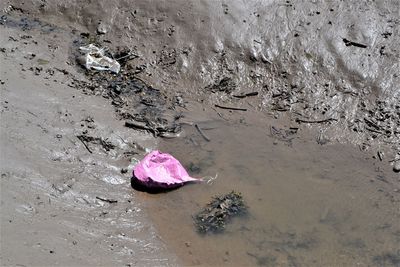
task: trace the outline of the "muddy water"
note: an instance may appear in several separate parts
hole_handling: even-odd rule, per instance
[[[287,266],[357,266],[377,265],[398,266],[400,262],[400,232],[398,203],[380,188],[382,181],[377,179],[377,167],[353,148],[337,144],[321,146],[299,136],[306,133],[299,132],[285,139],[272,135],[268,126],[228,125],[219,121],[207,121],[199,124],[211,141],[206,142],[192,126],[186,127],[186,138],[166,141],[160,148],[176,155],[194,176],[201,177],[218,175],[212,184],[201,184],[189,185],[172,192],[156,195],[141,194],[164,241],[179,255],[184,265],[229,265],[233,266],[256,265]],[[222,234],[201,235],[196,232],[192,218],[214,195],[229,193],[232,189],[241,192],[248,207],[248,215],[233,219]],[[388,177],[389,173],[378,177]]]

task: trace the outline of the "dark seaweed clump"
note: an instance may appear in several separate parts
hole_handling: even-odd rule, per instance
[[[246,213],[247,212],[247,208],[244,203],[243,199],[240,193],[239,193],[233,191],[228,194],[220,196],[216,196],[204,209],[194,216],[194,219],[197,230],[201,233],[216,232],[222,232],[225,228],[226,224],[231,218],[233,216]]]

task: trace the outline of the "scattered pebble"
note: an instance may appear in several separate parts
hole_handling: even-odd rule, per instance
[[[397,173],[400,172],[400,160],[396,162],[395,163],[393,167],[393,171]]]
[[[100,22],[98,25],[97,30],[97,34],[106,34],[107,32],[107,27],[104,23]]]

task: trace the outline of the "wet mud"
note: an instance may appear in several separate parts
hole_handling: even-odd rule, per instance
[[[0,3],[1,109],[1,265],[8,265],[203,265],[318,266],[325,265],[400,266],[399,183],[400,160],[399,19],[400,6],[397,1],[318,2],[302,3],[294,1],[153,1],[101,1],[89,2],[18,0]],[[155,147],[172,154],[182,162],[193,177],[204,177],[207,182],[185,186],[167,193],[152,194],[131,188],[130,180],[133,165]],[[247,210],[244,216],[231,216],[220,233],[199,233],[194,219],[215,196],[223,196],[233,191],[240,193]],[[92,43],[106,49],[106,55],[119,61],[122,71],[118,74],[83,69],[79,47]]]
[[[99,96],[88,87],[88,93],[73,84],[80,80],[91,82],[83,77],[83,70],[69,61],[74,35],[62,28],[54,26],[51,32],[43,31],[43,24],[7,15],[0,29],[1,65],[1,136],[0,140],[1,150],[0,164],[1,168],[1,225],[0,262],[2,266],[61,266],[138,265],[143,266],[174,265],[177,259],[164,245],[130,185],[130,180],[133,156],[155,147],[157,142],[150,134],[137,131],[133,134],[118,118],[110,99]],[[33,27],[28,27],[9,21],[22,21]]]
[[[375,153],[382,152],[393,160],[397,160],[399,149],[399,68],[399,18],[400,6],[397,1],[377,1],[340,2],[324,1],[301,3],[290,1],[262,1],[256,0],[246,3],[239,1],[173,1],[163,2],[148,0],[135,3],[113,0],[79,5],[73,2],[57,2],[13,1],[9,10],[43,18],[54,23],[82,29],[86,33],[106,42],[111,50],[122,44],[135,51],[138,57],[128,64],[156,88],[201,98],[206,103],[233,106],[248,105],[232,98],[230,94],[241,95],[249,92],[258,92],[259,96],[250,101],[251,105],[260,110],[273,113],[275,117],[290,115],[293,120],[316,121],[331,121],[327,123],[307,125],[322,131],[331,138],[361,146]],[[100,26],[108,30],[103,34],[97,34]]]

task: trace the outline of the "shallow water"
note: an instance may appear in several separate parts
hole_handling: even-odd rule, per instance
[[[377,179],[376,166],[353,148],[334,144],[322,146],[310,141],[302,141],[298,137],[302,132],[290,136],[288,141],[276,136],[272,136],[268,127],[227,125],[221,122],[200,123],[204,133],[212,140],[207,143],[192,126],[186,128],[187,136],[183,139],[169,140],[162,145],[162,149],[176,155],[195,177],[218,176],[212,184],[192,184],[165,194],[154,195],[142,194],[148,206],[151,215],[164,241],[178,253],[184,265],[233,265],[238,266],[253,265],[292,266],[356,266],[378,265],[397,266],[400,262],[400,231],[398,203],[380,188],[382,181]],[[197,234],[191,217],[201,210],[214,196],[227,193],[233,190],[241,192],[248,207],[248,216],[234,218],[223,234]]]

